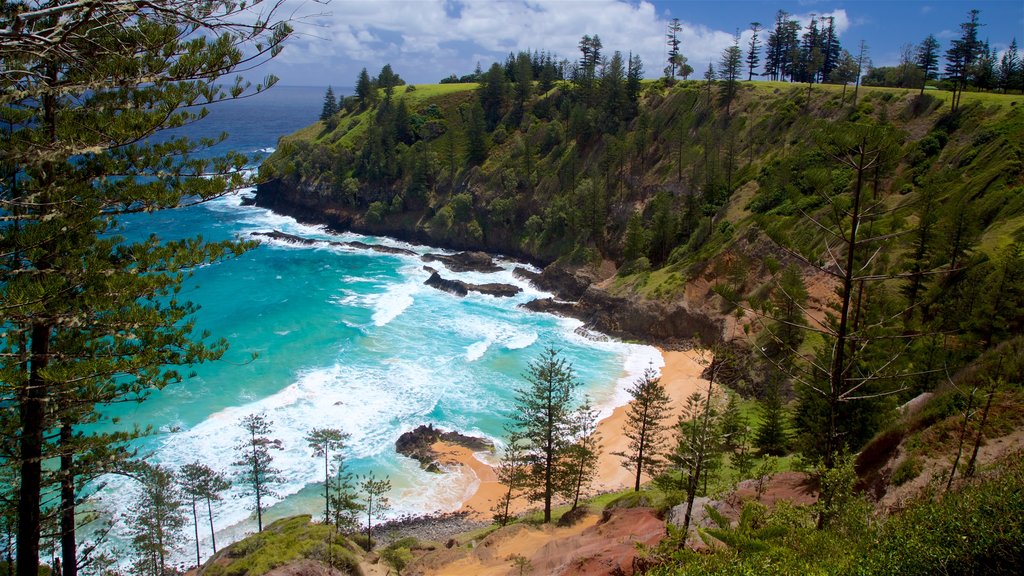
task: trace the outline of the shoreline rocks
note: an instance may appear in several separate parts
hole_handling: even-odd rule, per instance
[[[257,237],[264,237],[299,245],[312,246],[320,245],[342,247],[358,249],[390,254],[416,256],[416,252],[402,248],[383,245],[369,244],[357,241],[349,241],[345,242],[313,239],[303,237],[283,232],[276,230],[269,232],[254,232],[250,235]]]
[[[602,332],[616,338],[639,341],[672,349],[686,349],[695,337],[706,343],[723,341],[726,319],[701,302],[684,299],[662,300],[647,299],[638,295],[618,296],[597,287],[598,278],[592,271],[575,269],[558,263],[542,262],[508,245],[488,247],[544,268],[539,274],[521,267],[514,272],[518,277],[528,279],[539,289],[553,293],[559,299],[571,302],[552,304],[543,300],[524,306],[530,310],[553,313],[578,319],[584,322],[589,330]],[[354,213],[335,206],[325,206],[304,195],[301,186],[274,179],[257,187],[256,205],[296,218],[303,222],[326,225],[333,230],[392,236],[401,240],[444,248],[479,250],[482,246],[463,243],[453,243],[432,237],[423,230],[398,227],[368,227],[357,219]],[[478,256],[459,257],[455,267],[476,261],[487,268],[487,261],[477,255],[486,253],[470,251],[465,253]]]
[[[424,282],[425,285],[463,297],[472,291],[487,295],[498,297],[509,297],[517,295],[522,291],[520,287],[508,284],[498,283],[476,284],[441,277],[438,271],[428,266],[422,267],[432,275]]]
[[[440,262],[453,272],[457,273],[466,272],[472,272],[489,273],[501,271],[501,267],[494,263],[493,258],[488,253],[477,251],[468,251],[449,255],[432,253],[424,255],[420,258],[425,262]]]
[[[400,454],[410,457],[420,462],[421,467],[429,471],[440,472],[437,461],[440,455],[432,449],[432,445],[440,441],[465,447],[474,451],[495,450],[492,441],[483,438],[468,436],[455,431],[446,432],[428,423],[402,434],[395,442],[396,451]]]

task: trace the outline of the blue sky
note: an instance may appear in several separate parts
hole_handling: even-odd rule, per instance
[[[812,15],[833,15],[843,46],[854,53],[861,40],[866,42],[874,65],[897,64],[901,46],[918,43],[930,33],[936,35],[945,51],[972,7],[981,10],[981,37],[989,40],[994,48],[1003,51],[1013,37],[1024,43],[1024,0],[994,0],[967,2],[956,0],[788,0],[286,0],[286,10],[293,15],[296,33],[280,56],[259,71],[277,74],[283,85],[352,86],[360,69],[366,67],[373,75],[387,62],[409,83],[433,83],[448,75],[470,73],[478,61],[485,68],[493,61],[502,61],[510,51],[542,49],[571,60],[577,58],[577,43],[584,34],[599,34],[607,55],[616,50],[641,54],[647,78],[660,75],[665,55],[664,35],[668,21],[678,17],[683,25],[681,50],[696,70],[702,70],[730,44],[738,28],[746,42],[751,21],[770,26],[778,10],[783,9],[806,23]]]

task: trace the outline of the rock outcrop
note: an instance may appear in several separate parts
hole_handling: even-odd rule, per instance
[[[691,309],[686,301],[665,301],[644,299],[634,295],[626,297],[614,295],[590,285],[576,301],[569,301],[552,298],[534,300],[525,304],[524,308],[534,311],[558,314],[578,319],[584,322],[588,329],[626,339],[641,338],[647,341],[673,347],[695,337],[707,342],[721,341],[722,327],[721,323],[700,310]]]
[[[436,461],[440,455],[431,447],[436,443],[441,441],[465,447],[475,451],[494,450],[494,444],[487,439],[465,435],[455,431],[446,432],[438,428],[434,428],[432,424],[426,424],[402,434],[396,441],[395,446],[398,453],[415,459],[420,462],[421,466],[430,471],[438,471]]]
[[[315,246],[318,245],[342,247],[379,252],[380,253],[415,256],[418,254],[414,251],[402,248],[383,245],[368,244],[363,242],[353,241],[344,242],[312,239],[299,236],[275,230],[270,232],[254,232],[251,236],[260,237],[264,237],[299,245]]]
[[[466,296],[470,291],[497,297],[509,297],[517,295],[522,291],[520,287],[508,284],[498,283],[474,284],[452,279],[445,279],[434,269],[428,266],[424,266],[425,270],[432,274],[423,284],[460,296]]]
[[[432,253],[421,256],[421,259],[426,262],[440,262],[452,271],[457,273],[466,272],[473,272],[490,273],[502,270],[501,267],[494,263],[493,258],[485,252],[473,251],[471,252],[461,252],[449,255]]]

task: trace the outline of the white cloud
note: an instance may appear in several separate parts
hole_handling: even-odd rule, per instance
[[[452,73],[470,73],[478,60],[486,68],[492,60],[503,61],[507,53],[522,50],[547,50],[572,61],[578,57],[578,41],[585,34],[600,36],[606,55],[616,51],[639,53],[649,77],[660,75],[666,55],[665,36],[668,15],[656,13],[654,5],[647,1],[601,0],[572,1],[556,0],[462,0],[334,0],[327,5],[299,0],[287,0],[287,8],[295,14],[295,34],[280,57],[268,67],[286,83],[351,85],[360,68],[365,67],[372,73],[388,62],[405,78],[413,82],[433,82]],[[681,48],[695,69],[703,69],[703,63],[718,60],[723,49],[732,43],[732,33],[682,21]],[[844,10],[838,10],[836,24],[842,31],[848,24]]]
[[[660,76],[667,56],[665,33],[671,14],[658,12],[652,2],[641,0],[331,0],[328,4],[311,0],[285,0],[286,13],[291,14],[296,32],[281,55],[266,68],[281,77],[284,84],[352,86],[361,67],[374,74],[386,63],[391,63],[394,69],[411,83],[435,82],[453,73],[468,74],[478,62],[486,69],[493,61],[503,61],[509,53],[524,50],[546,50],[572,62],[579,57],[578,42],[584,34],[601,36],[604,53],[609,56],[615,51],[639,53],[648,77]],[[711,62],[717,63],[723,50],[732,43],[735,30],[717,30],[681,19],[680,48],[698,74]],[[844,8],[815,13],[815,18],[833,17],[840,37],[854,25]],[[793,16],[805,27],[811,20],[811,11]],[[751,33],[748,28],[741,31],[741,45],[746,47]],[[767,36],[767,31],[761,33],[762,42]]]

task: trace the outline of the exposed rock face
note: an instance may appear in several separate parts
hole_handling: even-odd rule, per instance
[[[460,296],[465,296],[471,291],[493,296],[498,297],[509,297],[517,295],[522,289],[514,285],[498,283],[477,284],[467,283],[459,280],[447,279],[441,277],[437,271],[427,266],[423,266],[425,270],[432,274],[423,284]]]
[[[465,447],[475,451],[494,450],[493,443],[487,439],[463,435],[455,431],[446,432],[440,429],[434,428],[431,423],[418,427],[401,435],[395,443],[396,451],[401,454],[418,460],[424,468],[436,472],[436,461],[439,455],[433,450],[432,445],[441,441]],[[434,465],[432,470],[430,465]]]
[[[586,323],[589,329],[622,338],[640,338],[669,346],[674,346],[696,336],[707,343],[721,340],[722,325],[699,310],[692,310],[685,301],[674,301],[670,302],[642,299],[636,296],[626,297],[615,296],[593,286],[586,289],[578,300],[571,302],[550,298],[534,300],[523,306],[529,310],[556,314],[576,318]]]
[[[464,272],[473,272],[490,273],[502,270],[500,266],[496,265],[490,255],[483,252],[476,251],[472,252],[462,252],[451,255],[437,254],[426,254],[420,258],[426,262],[441,262],[452,271],[457,273]]]
[[[665,525],[652,508],[633,508],[610,511],[595,525],[592,517],[584,520],[575,528],[530,527],[524,524],[514,524],[492,532],[472,548],[460,547],[435,551],[417,560],[411,568],[410,572],[445,574],[450,566],[467,567],[482,574],[509,574],[510,558],[521,556],[528,559],[532,574],[568,576],[591,576],[615,574],[626,576],[641,572],[643,564],[637,561],[638,543],[654,547],[665,535]],[[472,573],[463,569],[458,573]]]

